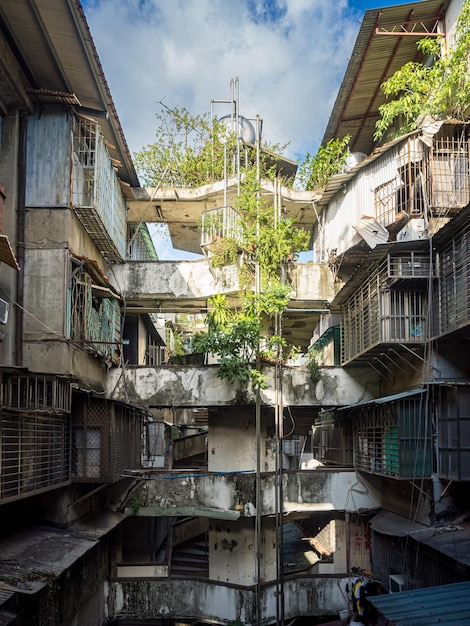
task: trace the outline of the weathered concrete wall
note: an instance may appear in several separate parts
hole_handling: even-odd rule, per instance
[[[28,208],[26,220],[27,246],[25,262],[25,294],[24,307],[32,315],[24,315],[23,365],[32,371],[53,374],[57,373],[81,379],[98,391],[103,390],[106,370],[100,361],[67,342],[68,291],[70,276],[70,258],[73,253],[96,260],[104,272],[106,267],[95,246],[68,206],[60,208]]]
[[[232,411],[219,411],[209,413],[208,446],[208,472],[255,471],[257,463],[256,427],[255,414],[253,408],[249,407],[248,409],[238,408],[235,415]],[[273,428],[272,420],[263,415],[260,424],[260,466],[263,472],[275,471],[275,450],[273,436],[268,434],[268,430]]]
[[[256,592],[254,588],[243,589],[220,582],[215,583],[196,579],[163,579],[159,580],[125,581],[117,579],[111,583],[111,588],[107,595],[108,613],[122,619],[199,619],[212,620],[216,624],[225,624],[238,620],[247,625],[255,625],[272,624],[276,618],[276,588],[275,584],[263,585],[260,595],[260,622],[256,622]],[[345,587],[347,579],[331,577],[327,578],[306,576],[284,581],[285,615],[286,620],[301,616],[333,614],[346,608],[345,599],[341,592]]]
[[[238,274],[236,266],[225,267],[212,274],[207,260],[203,259],[196,261],[147,261],[143,262],[129,261],[124,264],[113,265],[110,279],[116,288],[126,297],[132,297],[133,300],[146,299],[164,300],[169,299],[200,299],[204,300],[215,293],[235,293],[238,289]]]
[[[107,583],[102,583],[100,586],[73,617],[69,623],[68,621],[69,626],[81,626],[85,624],[88,626],[101,626],[106,620],[108,616],[107,611],[106,595],[109,588]]]
[[[217,510],[222,518],[226,512],[233,512],[232,519],[239,517],[253,517],[256,513],[256,473],[213,474],[185,474],[179,478],[176,474],[164,480],[158,473],[153,480],[146,478],[137,489],[132,491],[132,498],[140,503],[138,511],[134,512],[131,508],[127,509],[128,514],[159,516],[175,515],[181,507],[199,509],[207,509],[208,516],[217,518]],[[353,469],[342,470],[319,469],[313,470],[288,471],[283,473],[283,512],[343,511],[356,512],[361,510],[377,508],[381,505]],[[276,476],[272,474],[263,474],[261,480],[261,490],[262,496],[261,515],[275,515],[275,484]]]
[[[115,287],[126,297],[134,300],[145,299],[206,299],[215,293],[235,294],[239,289],[237,265],[230,266],[211,271],[209,263],[206,259],[194,261],[154,261],[136,262],[132,261],[118,265],[113,265],[109,278]],[[330,302],[334,297],[334,276],[326,264],[302,264],[292,263],[288,269],[289,279],[293,289],[292,301],[299,300],[303,302]]]
[[[245,518],[235,522],[216,520],[211,520],[209,528],[209,579],[250,587],[256,583],[256,540],[254,520]],[[276,580],[276,532],[274,519],[264,519],[261,534],[261,549],[262,553],[260,577],[264,581]]]
[[[380,503],[354,470],[334,470],[318,469],[309,471],[286,472],[283,476],[283,504],[284,512],[296,511],[306,511],[313,512],[319,510],[358,512],[361,510],[378,508]],[[262,509],[264,514],[274,514],[275,508],[273,477],[269,476],[266,481],[266,487],[262,489],[263,504]]]
[[[200,407],[255,404],[255,393],[250,385],[233,385],[217,377],[217,365],[200,367],[163,366],[156,368],[131,368],[110,370],[107,379],[108,398],[125,402],[135,402],[152,407],[174,407],[176,398],[179,407]],[[339,367],[325,368],[322,372],[321,380],[314,384],[306,367],[284,367],[283,371],[282,392],[282,401],[285,406],[289,405],[321,407],[330,406],[343,406],[371,399],[379,395],[379,378],[371,368],[352,368],[347,370]],[[261,400],[264,405],[275,405],[274,381],[274,367],[264,366],[263,371],[268,377],[267,389],[261,391]]]
[[[47,250],[32,249],[27,251],[25,267],[25,308],[35,316],[25,315],[24,320],[24,337],[26,341],[30,339],[44,339],[57,338],[57,335],[65,337],[66,312],[67,304],[67,287],[65,277],[65,264],[68,257],[67,251],[63,249]]]
[[[97,392],[104,392],[105,385],[106,367],[98,360],[88,355],[83,351],[60,339],[48,341],[40,340],[25,341],[23,347],[23,363],[30,371],[45,374],[58,374],[78,378],[87,386],[92,388]]]
[[[49,208],[28,208],[26,216],[26,239],[28,255],[37,254],[41,252],[46,260],[47,251],[51,252],[49,266],[52,278],[57,272],[57,268],[53,254],[57,254],[59,250],[70,249],[70,255],[74,254],[94,260],[106,276],[108,268],[97,248],[71,209],[67,205],[63,207]]]

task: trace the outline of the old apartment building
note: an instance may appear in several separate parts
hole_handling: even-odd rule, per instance
[[[451,120],[378,145],[372,140],[383,80],[415,55],[418,36],[451,37],[463,2],[427,0],[366,13],[323,140],[351,134],[349,170],[333,178],[323,193],[295,190],[276,181],[261,180],[262,195],[311,234],[314,262],[285,264],[291,295],[281,323],[286,340],[318,355],[322,374],[313,379],[304,360],[262,367],[269,384],[261,391],[218,378],[217,358],[171,358],[181,317],[202,323],[211,295],[224,294],[235,303],[240,279],[233,267],[211,268],[205,217],[217,215],[221,238],[233,224],[233,206],[240,180],[231,177],[197,189],[140,187],[106,80],[79,0],[2,0],[0,7],[0,483],[0,623],[13,625],[134,623],[183,624],[284,624],[301,617],[340,616],[351,607],[347,591],[356,572],[369,577],[384,591],[403,591],[468,581],[466,482],[470,479],[469,448],[468,284],[470,187],[468,125]],[[158,261],[147,227],[148,222],[167,223],[175,248],[204,254],[199,261]],[[285,159],[284,170],[296,167]]]

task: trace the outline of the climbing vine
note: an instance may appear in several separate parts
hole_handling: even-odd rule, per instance
[[[296,226],[296,221],[281,214],[275,215],[273,207],[261,197],[260,178],[275,181],[277,175],[274,154],[282,154],[283,146],[265,144],[257,154],[249,147],[245,147],[244,163],[234,172],[230,171],[237,155],[237,137],[222,124],[205,116],[193,116],[184,108],[176,108],[157,115],[159,122],[155,143],[147,146],[135,155],[136,168],[146,185],[192,187],[224,179],[225,175],[237,174],[239,181],[239,191],[233,207],[239,217],[235,236],[221,237],[220,215],[208,218],[215,221],[205,226],[215,234],[208,245],[209,261],[214,269],[227,264],[237,264],[239,273],[239,303],[236,311],[230,310],[226,298],[218,293],[209,300],[209,311],[206,318],[207,331],[196,335],[193,346],[196,351],[218,355],[219,367],[218,376],[233,382],[251,382],[254,387],[265,387],[266,381],[257,364],[262,355],[281,358],[289,352],[285,339],[273,333],[272,318],[286,309],[291,289],[285,284],[286,266],[295,254],[308,248],[309,234]]]
[[[207,331],[196,336],[198,350],[219,355],[218,376],[232,383],[250,381],[254,387],[265,388],[266,379],[257,364],[260,357],[287,358],[292,352],[284,338],[272,331],[272,320],[276,314],[281,314],[287,306],[291,290],[284,280],[285,270],[290,258],[296,253],[308,249],[309,234],[297,227],[295,220],[281,216],[274,216],[272,207],[260,200],[257,172],[253,169],[245,172],[236,207],[240,216],[238,248],[244,260],[239,272],[239,296],[240,306],[237,311],[229,311],[225,296],[218,294],[208,300],[210,308],[206,317]],[[259,269],[259,286],[255,286],[255,273]]]

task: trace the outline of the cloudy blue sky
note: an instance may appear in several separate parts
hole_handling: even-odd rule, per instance
[[[209,113],[211,100],[229,100],[231,78],[239,77],[240,114],[249,118],[260,116],[263,120],[263,138],[273,143],[290,144],[284,154],[294,160],[302,160],[307,152],[315,153],[319,146],[365,10],[406,2],[375,0],[81,0],[131,152],[153,142],[157,124],[156,113],[161,111],[160,100],[169,108],[185,106],[192,114]],[[230,112],[228,105],[214,105],[214,113],[221,116]]]

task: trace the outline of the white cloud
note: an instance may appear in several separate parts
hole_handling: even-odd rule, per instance
[[[272,142],[290,143],[286,156],[297,159],[318,147],[359,26],[359,14],[348,9],[346,0],[159,0],[87,0],[84,10],[132,153],[153,141],[161,99],[169,107],[184,106],[193,114],[209,113],[211,100],[230,99],[230,79],[239,77],[241,115],[251,118],[260,115],[263,120],[264,138]],[[225,114],[230,111],[217,104],[216,113]]]

